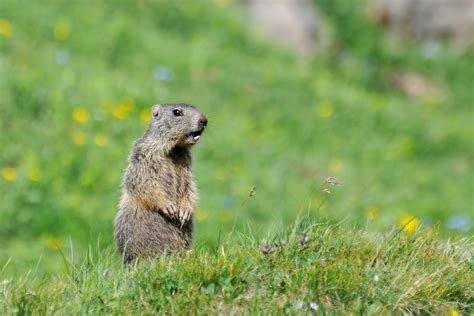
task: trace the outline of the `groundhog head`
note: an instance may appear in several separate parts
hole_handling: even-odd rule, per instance
[[[196,144],[207,125],[208,121],[205,115],[198,110],[195,106],[186,104],[164,104],[162,105],[154,105],[152,108],[152,119],[150,123],[149,131],[155,135],[152,135],[165,142],[171,142],[178,146],[190,146]]]

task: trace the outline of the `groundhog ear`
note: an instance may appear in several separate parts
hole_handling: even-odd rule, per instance
[[[157,117],[158,116],[160,111],[161,105],[157,104],[158,105],[153,105],[152,108],[152,113],[153,117]]]

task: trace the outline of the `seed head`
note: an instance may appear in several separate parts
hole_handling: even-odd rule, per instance
[[[340,184],[340,182],[334,177],[329,177],[324,181],[327,183],[333,186],[339,186]]]
[[[251,189],[248,194],[248,198],[253,197],[256,193],[256,186],[252,186]]]

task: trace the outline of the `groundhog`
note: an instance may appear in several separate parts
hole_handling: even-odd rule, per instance
[[[182,249],[191,248],[193,236],[193,214],[197,198],[196,186],[193,180],[191,166],[191,147],[197,143],[208,122],[207,117],[194,106],[186,104],[166,104],[164,105],[154,105],[151,110],[151,119],[147,131],[134,143],[122,184],[122,194],[119,206],[119,211],[115,221],[115,240],[125,262],[130,262],[139,257],[152,257],[164,252],[172,252]]]

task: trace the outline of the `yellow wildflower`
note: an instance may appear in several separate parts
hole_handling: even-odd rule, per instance
[[[127,112],[131,112],[134,108],[134,101],[131,99],[128,98],[121,101],[120,106],[122,106]]]
[[[400,225],[406,233],[411,234],[415,232],[418,228],[420,224],[419,220],[415,217],[413,215],[405,214],[400,221]]]
[[[105,146],[108,142],[108,138],[106,134],[100,133],[98,134],[96,134],[94,138],[94,142],[97,146],[101,147]]]
[[[40,171],[37,168],[33,168],[29,170],[28,175],[29,179],[34,182],[37,182],[41,180],[41,175]]]
[[[233,214],[229,211],[226,211],[222,212],[219,216],[220,221],[223,222],[228,222],[232,220],[233,218]]]
[[[368,219],[371,220],[373,220],[379,217],[380,212],[379,208],[371,206],[372,207],[369,207],[365,208],[364,212],[364,216]]]
[[[342,161],[338,159],[334,159],[329,162],[329,170],[334,173],[336,173],[340,171],[342,169],[343,165]]]
[[[196,219],[199,221],[203,221],[208,218],[208,213],[204,210],[202,209],[198,209],[196,213]]]
[[[14,181],[17,177],[17,173],[15,168],[11,167],[7,167],[2,170],[2,175],[5,180],[10,181]]]
[[[147,124],[150,120],[150,118],[151,114],[149,109],[145,109],[140,112],[140,120],[143,124]]]
[[[0,19],[0,35],[5,36],[3,37],[9,38],[12,36],[13,30],[13,26],[10,21],[9,21],[5,19]]]
[[[87,139],[87,137],[85,133],[83,132],[74,132],[72,136],[72,139],[74,143],[78,145],[82,145],[86,143]]]
[[[134,104],[133,100],[129,99],[124,99],[126,100],[121,101],[118,105],[113,108],[112,111],[113,116],[120,120],[121,120],[125,119],[134,108]]]
[[[318,115],[322,118],[327,118],[331,117],[334,111],[333,107],[331,103],[327,101],[323,101],[319,103],[318,103],[316,107],[316,111]]]
[[[59,249],[61,247],[61,243],[59,238],[57,237],[52,236],[48,236],[46,239],[46,244],[48,248],[53,249]]]
[[[112,113],[117,119],[122,120],[126,118],[128,114],[126,110],[119,106],[112,108]]]
[[[88,121],[90,116],[88,110],[82,107],[76,107],[73,112],[73,116],[74,120],[82,124],[86,123]]]
[[[450,316],[459,316],[459,312],[456,310],[452,310],[450,314]]]
[[[67,39],[69,37],[70,33],[70,25],[63,21],[61,22],[59,22],[55,25],[53,30],[54,38],[59,41],[63,41]]]

